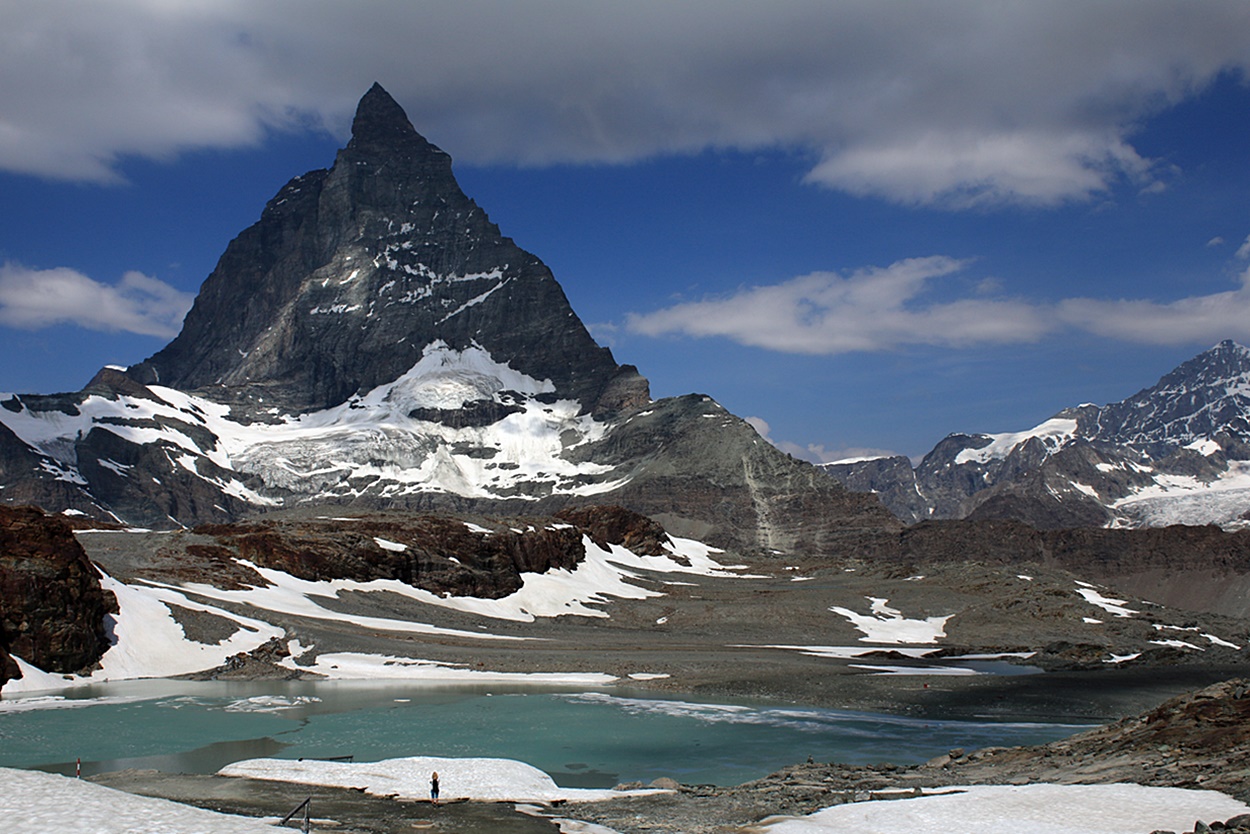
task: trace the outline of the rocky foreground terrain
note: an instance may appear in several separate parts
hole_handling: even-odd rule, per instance
[[[864,767],[808,762],[782,770],[758,781],[730,788],[680,786],[673,794],[660,798],[633,798],[604,803],[579,804],[567,811],[571,817],[599,822],[624,834],[639,832],[682,832],[686,834],[726,834],[775,815],[800,816],[839,803],[915,795],[956,785],[1090,784],[1135,783],[1149,786],[1195,788],[1218,791],[1250,803],[1250,680],[1235,679],[1177,697],[1145,713],[1044,746],[1017,748],[988,748],[967,753],[958,749],[917,767],[899,767],[889,764]],[[1250,818],[1237,821],[1250,829]]]
[[[137,589],[164,587],[186,600],[168,608],[187,640],[210,647],[240,632],[239,616],[267,622],[281,638],[216,670],[186,670],[208,676],[316,676],[325,672],[317,658],[334,651],[396,656],[505,672],[574,672],[647,677],[640,685],[706,695],[779,698],[817,705],[892,710],[897,692],[920,674],[947,673],[924,696],[933,702],[950,689],[984,693],[984,705],[1030,698],[1018,675],[977,674],[975,657],[999,657],[1028,671],[1087,675],[1100,686],[1114,678],[1134,679],[1128,690],[1137,690],[1146,671],[1166,688],[1150,690],[1146,702],[1250,669],[1250,624],[1207,605],[1166,606],[1101,582],[1109,572],[1148,571],[1179,589],[1204,577],[1211,588],[1244,579],[1239,535],[1212,530],[1126,531],[1141,539],[1132,553],[1080,570],[1075,555],[1099,547],[1100,531],[1068,531],[1064,542],[1017,525],[1003,530],[962,522],[912,527],[901,536],[878,535],[879,548],[815,559],[761,553],[731,570],[672,574],[686,559],[664,549],[672,541],[654,520],[616,507],[581,507],[543,518],[496,518],[406,513],[281,517],[167,533],[83,530],[72,536],[64,518],[14,510],[7,534],[64,543],[69,566],[54,590],[32,591],[20,582],[0,602],[6,623],[0,650],[27,633],[45,641],[69,626],[92,633],[91,652],[45,667],[58,672],[86,671],[99,657],[111,594],[101,590],[87,557],[115,581]],[[536,612],[498,609],[531,573],[567,577],[587,563],[585,541],[626,547],[641,560],[627,570],[603,566],[602,585]],[[300,609],[275,609],[263,594],[246,591],[295,581],[326,584]],[[1049,714],[1106,720],[1141,708],[1142,699],[1106,709],[1082,703],[1079,693]],[[1190,571],[1167,561],[1181,547],[1222,556],[1220,570]],[[55,573],[51,561],[16,560],[46,584]],[[405,628],[408,623],[428,623],[442,631],[416,640]],[[92,601],[74,606],[76,618],[65,618],[66,599]],[[531,639],[524,652],[511,647],[516,637]],[[741,555],[719,554],[722,565],[732,565]],[[400,582],[397,588],[367,584],[375,580]]]
[[[0,505],[0,684],[20,675],[11,653],[47,671],[72,672],[94,664],[109,646],[104,617],[117,609],[113,595],[101,589],[96,571],[65,521],[47,515],[33,507],[12,508]]]

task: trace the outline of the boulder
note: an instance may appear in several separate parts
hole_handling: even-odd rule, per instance
[[[64,520],[32,507],[0,507],[0,684],[19,676],[11,656],[16,656],[48,672],[67,673],[82,671],[96,663],[110,645],[105,621],[106,615],[117,610],[115,597],[101,588],[100,577]]]

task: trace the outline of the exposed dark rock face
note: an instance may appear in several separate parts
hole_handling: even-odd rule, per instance
[[[611,500],[657,520],[672,534],[696,538],[719,546],[754,550],[833,555],[852,551],[860,537],[892,532],[901,527],[875,496],[850,492],[818,468],[782,453],[758,435],[752,427],[708,397],[695,394],[657,401],[613,428],[602,441],[575,450],[579,456],[615,466],[629,481],[611,493]]]
[[[46,671],[65,673],[77,672],[96,663],[109,646],[104,615],[116,609],[116,600],[101,588],[99,576],[66,523],[33,507],[0,507],[0,684],[19,675],[9,656],[13,654]]]
[[[32,505],[59,509],[72,509],[92,515],[101,515],[101,510],[91,498],[52,461],[36,452],[13,433],[7,426],[0,424],[0,480],[5,486],[0,498],[6,504],[17,506]],[[5,409],[22,408],[15,396],[4,404]]]
[[[587,410],[608,411],[647,401],[646,381],[630,366],[618,366],[607,349],[594,344],[545,264],[504,237],[477,204],[463,194],[452,173],[451,157],[418,135],[397,103],[376,84],[359,103],[351,139],[330,170],[314,171],[292,180],[267,205],[259,222],[233,240],[201,291],[177,339],[129,374],[141,382],[199,391],[222,401],[261,403],[295,413],[330,407],[401,376],[416,363],[425,347],[438,339],[460,351],[476,343],[537,380],[551,379],[560,395],[580,401]]]
[[[436,593],[487,598],[505,597],[522,587],[522,573],[541,573],[553,569],[574,569],[584,558],[583,536],[604,544],[620,544],[640,552],[661,554],[668,534],[651,520],[618,507],[593,506],[567,511],[555,518],[479,520],[473,523],[448,515],[364,515],[349,521],[324,519],[294,520],[265,519],[251,524],[202,526],[194,532],[216,538],[217,547],[193,544],[201,557],[208,556],[223,562],[236,557],[310,581],[344,579],[366,582],[377,579],[392,579]]]
[[[923,520],[930,516],[930,505],[917,489],[916,476],[910,460],[904,455],[857,460],[853,462],[826,464],[821,468],[850,490],[859,493],[876,493],[884,505],[899,518],[908,522]]]
[[[605,506],[595,505],[566,509],[556,514],[556,518],[573,525],[602,547],[608,545],[620,545],[637,554],[658,556],[668,554],[664,546],[669,542],[668,535],[662,526],[649,518],[618,506]]]

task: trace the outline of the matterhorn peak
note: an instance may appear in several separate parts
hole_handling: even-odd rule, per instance
[[[401,106],[377,83],[359,101],[351,139],[329,171],[314,171],[292,180],[269,202],[260,220],[233,240],[202,288],[178,338],[129,374],[138,381],[175,387],[260,413],[301,413],[330,408],[401,378],[421,360],[427,346],[438,343],[458,352],[478,347],[495,361],[539,382],[551,382],[556,397],[577,402],[586,412],[599,413],[648,402],[647,382],[593,341],[546,265],[514,244],[460,188],[452,173],[451,158],[416,132]]]
[[[376,134],[393,132],[398,134],[416,133],[404,110],[395,100],[379,83],[375,82],[360,100],[357,107],[352,129],[353,136],[362,139]]]
[[[450,158],[416,131],[403,109],[381,85],[375,82],[358,104],[352,126],[352,138],[347,149],[365,152],[399,154],[423,153],[438,155],[450,170]]]

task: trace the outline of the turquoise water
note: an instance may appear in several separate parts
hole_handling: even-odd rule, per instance
[[[594,787],[669,775],[685,783],[738,784],[802,760],[905,764],[921,762],[954,748],[1043,743],[1075,733],[1081,726],[1056,724],[919,720],[879,714],[745,703],[709,704],[620,690],[596,692],[488,687],[433,687],[371,683],[200,683],[159,681],[99,686],[67,693],[59,708],[15,709],[0,701],[0,766],[38,768],[70,773],[81,758],[83,775],[131,767],[207,774],[232,761],[255,757],[380,759],[407,756],[492,757],[522,760],[544,770],[563,786]]]

